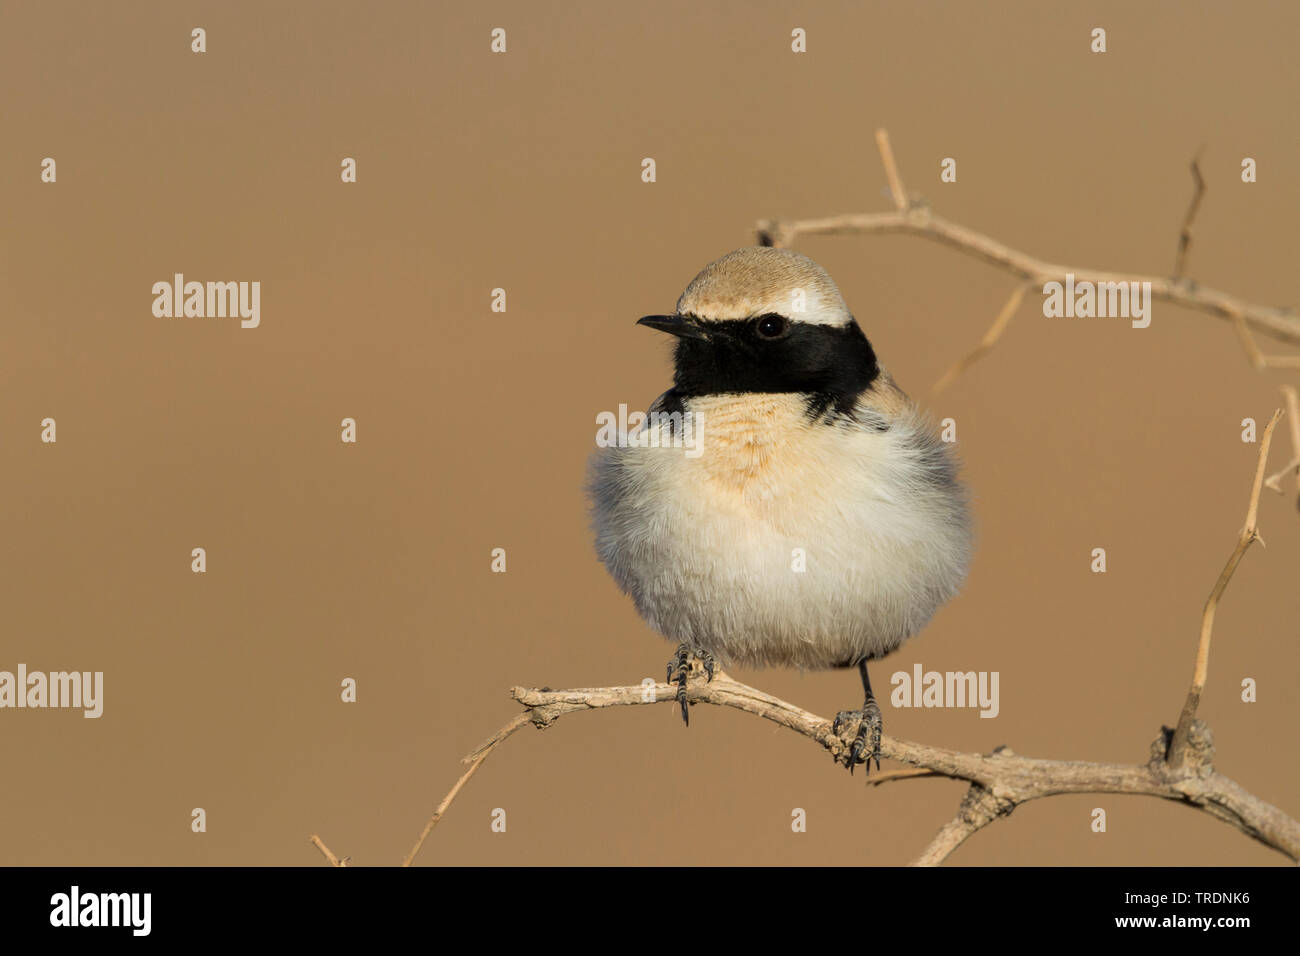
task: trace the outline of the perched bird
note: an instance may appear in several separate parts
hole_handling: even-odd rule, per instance
[[[694,657],[712,679],[715,664],[810,669],[858,667],[866,697],[862,709],[839,712],[834,732],[858,724],[847,766],[879,757],[882,716],[871,689],[866,662],[886,656],[922,628],[964,581],[972,545],[966,498],[953,453],[883,368],[830,276],[811,259],[790,250],[756,247],[733,252],[707,266],[684,290],[673,314],[644,316],[638,323],[676,336],[674,386],[652,403],[645,425],[616,446],[599,449],[590,463],[589,490],[598,557],[650,626],[680,645],[668,671],[687,721],[686,680]]]

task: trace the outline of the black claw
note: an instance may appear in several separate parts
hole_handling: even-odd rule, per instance
[[[676,698],[679,704],[682,718],[685,724],[689,727],[689,703],[686,696],[687,679],[690,671],[691,650],[684,642],[678,648],[674,656],[668,663],[667,674],[667,682],[677,686]]]
[[[865,731],[869,729],[871,749],[868,760],[874,759],[878,772],[880,768],[879,756],[882,731],[882,717],[880,709],[875,699],[871,697],[864,702],[864,726],[860,733],[865,738]]]
[[[866,764],[866,773],[869,775],[873,759],[878,772],[880,768],[880,747],[883,722],[881,712],[872,692],[865,660],[858,664],[865,694],[864,704],[859,711],[842,711],[838,713],[832,727],[832,732],[839,737],[842,727],[847,727],[850,720],[857,723],[858,728],[848,754],[847,765],[852,775],[858,762]]]
[[[882,719],[880,710],[873,697],[864,702],[863,709],[856,711],[842,711],[838,713],[832,726],[832,732],[839,737],[842,729],[846,729],[853,723],[857,723],[857,729],[847,757],[847,767],[853,774],[857,764],[864,763],[869,774],[873,761],[878,771],[880,767],[880,745],[882,733]]]
[[[683,720],[689,727],[688,702],[686,692],[692,659],[697,659],[701,662],[708,681],[712,681],[715,673],[716,663],[712,654],[702,649],[693,649],[683,642],[678,648],[673,658],[668,662],[666,679],[668,683],[677,685],[676,698],[680,705]]]

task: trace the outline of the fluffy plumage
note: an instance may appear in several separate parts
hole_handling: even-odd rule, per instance
[[[751,248],[731,254],[706,268],[679,299],[678,314],[694,317],[700,330],[678,342],[677,384],[650,409],[689,412],[698,422],[699,456],[672,446],[672,424],[662,422],[659,442],[600,449],[591,462],[589,485],[598,556],[650,625],[666,637],[713,654],[724,664],[818,668],[846,666],[886,655],[923,627],[941,604],[956,593],[966,574],[971,545],[966,499],[950,449],[883,370],[869,347],[848,349],[842,333],[861,334],[833,282],[813,261],[792,252]],[[789,317],[793,326],[772,342],[753,329],[756,322],[769,315]],[[790,311],[791,289],[804,289],[814,320]],[[757,378],[808,383],[792,389],[728,384]],[[795,571],[801,553],[806,571]]]

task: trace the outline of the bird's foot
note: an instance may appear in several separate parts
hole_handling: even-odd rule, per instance
[[[880,747],[882,732],[882,714],[874,697],[868,697],[860,710],[838,712],[831,730],[836,736],[840,736],[842,727],[846,729],[855,723],[859,726],[848,755],[847,764],[851,774],[858,763],[866,763],[866,772],[870,773],[870,763],[874,759],[878,771],[880,767]]]
[[[686,688],[693,661],[698,662],[710,682],[713,678],[716,664],[713,655],[707,651],[682,643],[678,648],[674,656],[667,664],[667,682],[677,686],[676,698],[680,706],[683,721],[689,726],[688,701],[686,695]]]

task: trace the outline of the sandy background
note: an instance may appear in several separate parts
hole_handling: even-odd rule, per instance
[[[0,302],[0,668],[104,670],[106,714],[0,710],[0,862],[11,864],[320,864],[310,832],[359,864],[397,863],[458,774],[460,757],[515,713],[509,686],[629,684],[661,673],[672,648],[645,627],[593,557],[581,487],[599,410],[644,406],[669,383],[668,345],[633,320],[668,308],[700,266],[751,239],[754,220],[890,208],[871,131],[888,126],[906,183],[947,217],[1049,260],[1167,275],[1191,186],[1186,162],[1202,143],[1208,187],[1189,270],[1201,282],[1265,303],[1295,302],[1297,8],[1281,4],[826,4],[491,4],[7,3],[0,13]],[[937,415],[955,417],[978,522],[979,548],[967,590],[876,674],[925,668],[1001,672],[1001,714],[885,708],[889,733],[938,745],[1076,759],[1138,761],[1183,703],[1203,602],[1241,527],[1257,447],[1239,441],[1242,418],[1267,419],[1289,374],[1251,371],[1225,322],[1160,304],[1147,331],[1104,320],[1046,321],[1031,294],[1000,347],[933,404],[926,389],[982,335],[1015,283],[1008,274],[916,237],[801,240],[796,246],[829,269],[892,374]],[[689,730],[664,706],[582,715],[513,738],[474,779],[425,847],[422,864],[901,864],[913,856],[957,807],[961,784],[925,779],[866,790],[808,741],[736,712],[696,707]],[[1267,547],[1249,553],[1221,609],[1203,713],[1216,731],[1220,768],[1266,800],[1300,813],[1300,770],[1288,754],[1298,718],[1300,518],[1293,503],[1269,494],[1260,514]],[[1081,796],[1029,804],[957,851],[958,864],[1279,864],[1285,860],[1208,817],[1149,799]],[[194,279],[261,281],[261,328],[220,320],[153,318],[151,285],[179,271]],[[860,700],[852,673],[735,672],[735,676],[827,716]],[[1089,53],[1089,30],[1108,29],[1110,53]],[[1239,182],[1241,156],[1259,160],[1259,183]],[[508,54],[488,53],[493,26],[508,29]],[[359,183],[338,182],[342,157],[358,159]],[[359,421],[358,445],[338,441],[343,416]],[[491,548],[507,548],[508,574],[489,573]],[[58,445],[38,441],[43,417],[58,419]],[[1109,573],[1089,573],[1092,548],[1108,549]],[[958,158],[958,183],[938,182],[944,156]],[[808,30],[808,54],[788,52],[794,26]],[[1238,684],[1258,678],[1259,703],[1240,703]],[[357,678],[359,702],[340,703],[339,681]],[[58,160],[58,184],[38,181],[44,156]],[[1092,807],[1109,810],[1108,833],[1090,832]],[[207,28],[208,53],[190,53],[192,27]],[[190,573],[190,550],[207,548],[208,573]],[[658,183],[640,182],[642,157],[658,160]],[[808,811],[808,833],[790,832],[791,808]],[[492,288],[507,289],[508,313],[489,311]],[[207,833],[190,832],[191,808],[207,809]],[[488,827],[496,807],[508,811],[505,835]]]

